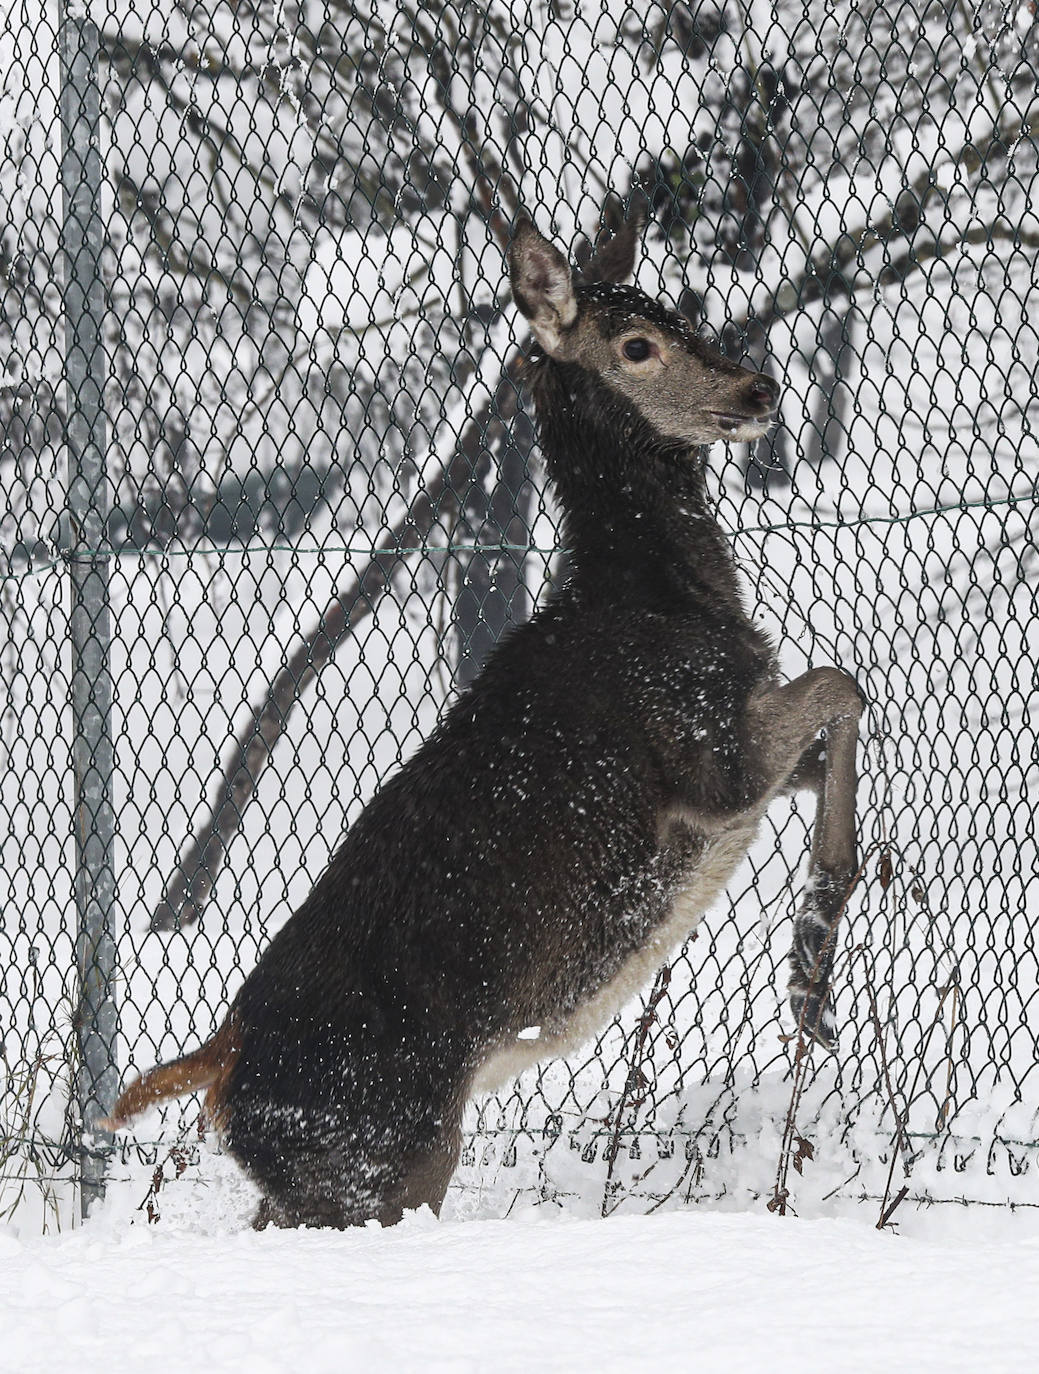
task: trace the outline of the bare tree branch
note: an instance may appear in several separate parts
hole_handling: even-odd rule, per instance
[[[303,694],[344,640],[350,637],[373,612],[405,556],[422,548],[430,531],[447,515],[456,513],[458,495],[470,481],[480,480],[490,468],[490,447],[516,412],[522,357],[517,350],[508,361],[496,391],[462,433],[454,457],[434,483],[418,492],[403,517],[385,534],[364,570],[328,603],[311,631],[300,638],[237,738],[231,762],[215,792],[209,814],[192,839],[151,918],[152,929],[167,930],[193,923],[204,909],[229,842],[240,826],[242,814],[252,797],[258,781]]]
[[[764,329],[775,319],[802,309],[805,304],[833,296],[854,297],[856,274],[862,271],[862,256],[876,245],[901,243],[902,251],[896,256],[891,254],[870,282],[870,286],[891,286],[908,278],[929,262],[959,249],[964,242],[976,245],[1007,236],[1007,230],[999,225],[971,224],[966,231],[945,242],[932,231],[924,242],[916,242],[916,230],[923,225],[926,206],[947,193],[934,184],[929,166],[902,193],[891,213],[863,228],[859,235],[843,234],[827,258],[808,259],[799,277],[782,282],[765,309],[755,314],[755,324]],[[1009,130],[995,129],[986,145],[967,144],[960,150],[956,165],[970,176],[984,170],[993,160],[1006,160],[1020,143],[1034,140],[1039,132],[1039,120],[1023,121]],[[1009,232],[1013,243],[1033,247],[1036,236],[1018,228]]]

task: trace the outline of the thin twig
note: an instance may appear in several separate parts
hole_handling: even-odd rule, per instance
[[[935,1013],[925,1041],[919,1055],[917,1071],[910,1089],[905,1098],[905,1115],[907,1122],[910,1107],[915,1097],[916,1089],[926,1061],[927,1052],[935,1030],[939,1022],[945,999],[956,984],[950,980],[941,991]],[[882,1229],[888,1222],[891,1215],[908,1190],[904,1189],[886,1210],[883,1210],[892,1185],[896,1160],[898,1156],[894,1147],[898,1139],[898,1131],[902,1128],[899,1122],[892,1144],[891,1161],[885,1186],[881,1217],[877,1229]]]
[[[643,1012],[638,1021],[636,1039],[626,1080],[616,1112],[611,1137],[606,1149],[607,1167],[601,1210],[602,1217],[609,1215],[608,1205],[610,1198],[615,1164],[620,1148],[620,1136],[624,1114],[635,1085],[643,1076],[641,1067],[644,1060],[644,1052],[650,1029],[657,1019],[656,1010],[671,981],[672,969],[670,965],[664,965],[658,972]],[[633,1105],[641,1105],[643,1098]]]
[[[183,1136],[170,1145],[163,1159],[157,1162],[154,1168],[148,1190],[135,1210],[146,1212],[148,1224],[155,1224],[161,1219],[158,1204],[158,1195],[167,1182],[165,1171],[166,1164],[172,1162],[174,1166],[174,1178],[179,1179],[187,1169],[189,1164],[189,1143]],[[205,1137],[205,1121],[204,1114],[200,1113],[195,1127],[197,1138],[201,1142]]]
[[[881,1026],[872,980],[868,964],[864,959],[864,978],[877,1040],[885,1085],[895,1124],[895,1135],[892,1142],[892,1165],[881,1206],[880,1218],[876,1229],[884,1229],[894,1211],[908,1192],[908,1187],[904,1187],[889,1208],[888,1199],[893,1175],[894,1153],[896,1147],[902,1156],[904,1175],[908,1179],[911,1172],[908,1124],[904,1111],[899,1110],[891,1081],[886,1052],[885,1036]],[[858,946],[859,951],[865,956],[865,946]]]
[[[883,1205],[876,1229],[883,1230],[888,1226],[894,1213],[899,1206],[909,1193],[908,1184],[903,1186],[888,1207]],[[885,1192],[884,1204],[888,1200]]]
[[[952,1002],[952,1023],[947,1042],[947,1067],[945,1099],[939,1114],[939,1123],[943,1129],[948,1119],[950,1107],[952,1100],[952,1081],[954,1069],[953,1048],[953,1039],[958,1021],[959,1003],[959,989],[958,985],[954,988]]]

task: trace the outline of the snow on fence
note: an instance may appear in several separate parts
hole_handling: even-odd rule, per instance
[[[888,1213],[900,1197],[1039,1205],[1039,984],[1034,691],[1036,643],[1036,18],[1028,8],[839,0],[812,15],[793,0],[648,4],[300,0],[212,6],[0,1],[0,550],[4,638],[0,849],[7,892],[0,932],[0,1210],[61,1219],[75,1185],[85,1203],[126,1178],[156,1216],[174,1180],[221,1176],[194,1129],[198,1103],[174,1107],[123,1144],[94,1129],[120,1078],[207,1036],[270,934],[302,897],[366,798],[415,746],[509,621],[525,617],[565,560],[518,391],[523,338],[504,291],[503,245],[521,208],[581,256],[636,195],[652,208],[637,278],[783,382],[781,423],[766,441],[713,453],[721,518],[788,671],[833,661],[856,673],[868,699],[859,800],[862,862],[837,961],[839,1052],[800,1059],[782,1003],[785,948],[808,832],[797,802],[777,805],[731,890],[682,953],[579,1061],[549,1064],[474,1108],[450,1203],[459,1213],[504,1212],[521,1200],[593,1212],[756,1200],[778,1209],[864,1196]]]

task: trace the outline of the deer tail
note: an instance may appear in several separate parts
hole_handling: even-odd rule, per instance
[[[206,1088],[205,1117],[212,1125],[223,1125],[223,1100],[229,1078],[238,1057],[240,1047],[234,1016],[229,1016],[212,1038],[195,1051],[166,1064],[157,1066],[128,1085],[120,1095],[110,1115],[98,1123],[101,1128],[110,1131],[122,1129],[149,1107]]]

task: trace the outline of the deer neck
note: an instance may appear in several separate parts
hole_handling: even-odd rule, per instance
[[[688,611],[696,606],[716,613],[746,615],[732,551],[710,508],[706,487],[704,451],[664,442],[641,417],[596,405],[581,405],[571,386],[561,395],[536,395],[543,452],[564,511],[564,541],[569,553],[569,592],[581,599],[633,600],[652,608]]]

